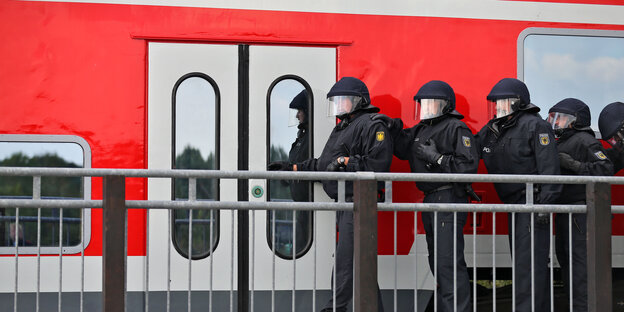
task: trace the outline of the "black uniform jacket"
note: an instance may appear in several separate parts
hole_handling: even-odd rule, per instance
[[[520,111],[513,114],[511,119],[493,119],[480,130],[476,137],[479,144],[480,153],[489,174],[549,175],[560,175],[560,168],[558,154],[553,132],[549,124],[537,114],[524,111]],[[526,185],[522,183],[495,183],[494,185],[500,199],[505,203],[515,203],[525,196]],[[540,191],[535,202],[546,204],[554,203],[558,198],[562,186],[558,184],[544,184],[539,187]]]
[[[309,134],[307,130],[307,124],[300,124],[298,127],[299,129],[296,140],[292,143],[288,159],[291,164],[301,162],[309,158],[310,155],[309,150]],[[295,180],[293,181],[289,181],[290,190],[294,201],[309,201],[309,181],[303,181]]]
[[[611,161],[613,165],[613,174],[617,174],[620,170],[624,168],[624,153],[619,152],[616,148],[610,148],[606,150],[606,154],[607,156]]]
[[[609,176],[613,175],[613,165],[609,159],[602,145],[595,137],[592,130],[582,131],[571,129],[565,132],[557,141],[557,147],[559,152],[568,154],[574,159],[581,162],[580,172],[576,173],[561,167],[561,173],[567,175],[600,176]],[[586,197],[585,185],[564,184],[558,203],[572,203],[581,201],[585,201]]]
[[[372,120],[370,113],[359,112],[339,122],[331,133],[325,146],[319,158],[307,160],[297,164],[297,170],[306,171],[325,171],[329,163],[341,156],[349,157],[348,164],[344,170],[350,172],[361,171],[388,172],[391,164],[393,147],[392,140],[384,123],[379,120]],[[337,200],[337,181],[323,181],[323,187],[328,196]],[[345,197],[349,200],[353,195],[352,182],[346,182]],[[377,190],[383,190],[383,182],[379,182]]]
[[[409,161],[410,165],[411,171],[417,173],[476,173],[478,168],[479,161],[478,150],[475,144],[475,140],[470,130],[464,123],[454,116],[444,115],[442,117],[423,121],[411,128],[403,129],[394,139],[394,154],[400,159]],[[438,150],[443,156],[441,164],[427,164],[425,161],[418,159],[413,151],[415,146],[420,143],[423,144],[429,140],[433,140]],[[426,193],[434,190],[450,183],[440,182],[416,182],[417,187],[422,191]],[[464,192],[462,187],[458,191]]]

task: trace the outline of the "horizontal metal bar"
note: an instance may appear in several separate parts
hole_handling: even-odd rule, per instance
[[[486,174],[447,174],[415,173],[385,173],[363,172],[307,172],[299,171],[295,172],[279,171],[236,171],[214,170],[184,170],[162,169],[104,169],[70,168],[15,167],[0,167],[0,176],[71,176],[80,177],[84,176],[99,177],[118,175],[122,175],[126,177],[151,178],[215,178],[238,179],[279,179],[302,180],[372,180],[385,181],[389,180],[398,181],[458,182],[482,182],[505,183],[539,183],[562,184],[582,184],[592,182],[600,182],[612,184],[624,184],[624,177],[590,176],[558,175],[508,175]]]
[[[42,222],[57,223],[58,225],[59,221],[59,217],[40,217],[40,218],[36,216],[20,216],[19,218],[19,222],[38,222],[39,219]],[[63,223],[81,223],[82,218],[67,217],[63,217]],[[9,221],[7,222],[15,221],[15,216],[0,216],[0,221]]]
[[[378,211],[418,211],[459,212],[511,212],[528,213],[533,212],[556,213],[586,213],[586,205],[535,205],[513,204],[458,204],[446,203],[442,204],[436,203],[378,203]]]
[[[168,201],[126,200],[126,208],[144,209],[217,209],[234,210],[238,209],[249,210],[310,210],[333,211],[343,210],[348,211],[353,210],[353,203],[317,202],[230,202],[208,201]],[[585,213],[586,205],[536,205],[532,206],[520,204],[458,204],[446,203],[442,204],[428,203],[378,203],[378,211],[445,211],[506,212],[524,212]],[[77,209],[88,208],[102,208],[102,200],[60,200],[0,199],[0,208],[61,208]],[[624,213],[624,205],[613,205],[612,213]],[[14,217],[4,216],[0,220]],[[26,220],[27,217],[20,217],[20,220]]]

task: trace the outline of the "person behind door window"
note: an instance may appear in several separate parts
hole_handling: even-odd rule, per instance
[[[596,139],[593,131],[590,126],[591,122],[590,108],[583,102],[574,98],[567,98],[554,105],[549,111],[547,122],[552,125],[557,143],[561,174],[568,175],[597,176],[612,175],[613,169],[612,163],[607,157],[601,143]],[[570,214],[557,214],[555,219],[556,251],[557,258],[562,270],[562,275],[565,286],[565,296],[569,296],[570,279],[570,238],[572,241],[572,276],[573,298],[573,311],[587,311],[587,260],[586,237],[586,213],[574,213],[572,217],[572,222],[568,221]],[[586,205],[585,185],[565,184],[557,202],[561,204],[567,204]],[[572,238],[570,235],[569,224],[572,224]]]
[[[268,166],[267,170],[279,170],[288,169],[290,164],[294,164],[308,159],[310,155],[310,147],[309,143],[310,139],[309,133],[308,114],[308,108],[309,102],[308,93],[305,89],[293,98],[289,105],[289,109],[292,110],[289,125],[296,125],[298,129],[297,136],[291,146],[288,156],[288,161],[279,161],[273,162]],[[294,180],[292,181],[283,181],[289,185],[292,200],[299,202],[309,201],[310,187],[310,182],[301,180]]]
[[[607,105],[601,112],[599,116],[599,128],[602,139],[608,142],[612,147],[606,150],[606,154],[612,162],[614,167],[614,174],[624,168],[624,103],[620,102],[614,102]]]
[[[332,87],[327,95],[328,101],[328,115],[337,117],[340,121],[332,131],[324,148],[319,158],[308,159],[300,162],[276,165],[281,170],[308,171],[343,171],[348,172],[363,171],[388,172],[392,159],[392,142],[384,121],[371,119],[379,109],[371,104],[370,97],[367,86],[359,79],[351,77],[343,77]],[[348,305],[352,299],[353,287],[353,213],[349,211],[338,211],[336,215],[337,225],[339,234],[335,253],[336,271],[331,274],[336,274],[336,298],[331,297],[322,311],[333,311],[334,303],[337,311],[346,311]],[[331,199],[338,200],[337,181],[326,181],[322,181],[324,190]],[[345,186],[345,201],[353,201],[353,182],[347,182]],[[378,293],[379,311],[384,311],[379,290]],[[377,184],[379,193],[383,191],[383,181]]]
[[[513,78],[504,78],[494,85],[487,98],[496,115],[476,135],[481,155],[489,174],[551,175],[560,175],[560,167],[557,149],[552,128],[538,113],[540,109],[530,102],[530,95],[525,83]],[[534,214],[535,222],[531,226],[531,213],[515,213],[515,250],[511,251],[514,257],[515,277],[512,284],[515,289],[516,311],[532,311],[532,294],[531,283],[534,279],[535,311],[548,311],[550,307],[550,298],[548,261],[549,243],[549,214]],[[495,183],[494,186],[501,201],[506,204],[524,204],[526,199],[526,185],[522,183]],[[535,204],[551,204],[557,200],[562,186],[548,183],[534,186],[533,195]],[[512,246],[512,213],[508,214],[509,246]],[[531,269],[531,237],[534,233],[534,270]]]
[[[412,128],[400,130],[404,127],[401,119],[390,119],[382,115],[378,117],[390,124],[394,142],[394,155],[403,160],[409,160],[411,172],[420,173],[477,173],[479,158],[473,134],[462,120],[464,116],[455,110],[456,100],[454,90],[444,81],[433,80],[423,85],[414,97],[415,105],[415,119],[421,121]],[[426,212],[422,212],[422,218],[427,240],[429,266],[432,272],[436,272],[434,261],[437,261],[437,271],[436,281],[439,288],[438,295],[438,311],[471,311],[469,277],[464,257],[464,241],[463,228],[467,219],[467,212],[456,213],[457,224],[453,223],[456,215],[452,212]],[[425,194],[423,203],[467,203],[469,194],[474,194],[469,184],[444,182],[416,182],[416,186]],[[457,309],[455,309],[454,265],[456,265],[457,289]],[[437,260],[434,257],[434,243],[437,238]]]

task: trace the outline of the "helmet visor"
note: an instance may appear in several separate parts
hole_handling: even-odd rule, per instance
[[[557,112],[550,112],[548,116],[546,121],[550,124],[551,124],[553,130],[564,129],[571,128],[571,126],[576,120],[576,116],[565,113]]]
[[[337,96],[333,96],[329,97],[327,103],[328,103],[328,107],[327,111],[329,116],[343,116],[347,114],[352,113],[358,105],[361,102],[362,98],[358,96],[346,95],[341,95]]]
[[[298,125],[306,122],[306,117],[307,119],[306,113],[304,110],[300,109],[295,109],[291,108],[289,109],[289,113],[288,126],[291,127],[298,126]]]
[[[415,120],[425,120],[438,117],[444,114],[444,109],[448,106],[448,101],[441,99],[420,99],[415,101],[415,107],[416,105],[415,113],[416,111]]]
[[[504,99],[499,99],[491,101],[488,101],[489,111],[493,113],[493,118],[501,118],[509,115],[514,112],[514,105],[521,101],[517,98],[506,98]]]

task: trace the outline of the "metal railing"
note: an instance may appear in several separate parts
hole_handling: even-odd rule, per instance
[[[33,176],[33,199],[0,199],[0,208],[16,208],[16,219],[19,223],[19,208],[103,208],[102,285],[103,311],[124,311],[126,290],[126,209],[212,209],[248,211],[263,210],[273,210],[354,211],[354,285],[353,306],[356,311],[377,311],[377,211],[394,211],[394,246],[395,270],[394,309],[397,310],[396,263],[397,249],[396,212],[402,211],[439,212],[491,212],[494,218],[498,212],[511,212],[514,218],[516,213],[550,213],[550,229],[553,223],[552,213],[587,213],[587,231],[588,299],[590,311],[611,311],[611,213],[624,213],[624,206],[611,206],[610,185],[624,184],[624,177],[548,176],[445,174],[383,173],[362,172],[352,173],[317,172],[273,172],[190,170],[29,168],[0,168],[0,176]],[[586,184],[587,205],[534,205],[532,196],[527,196],[525,204],[467,204],[445,203],[392,203],[392,183],[396,181],[464,182],[524,183],[528,194],[532,194],[533,184]],[[338,180],[339,200],[333,202],[196,201],[196,179],[231,179],[315,180]],[[40,176],[89,177],[103,177],[103,200],[62,200],[42,199],[40,195]],[[125,200],[125,178],[136,178],[150,178],[189,179],[189,196],[187,201],[145,200]],[[15,298],[14,308],[17,312],[18,258],[19,246],[15,243]],[[354,192],[353,203],[345,202],[345,181],[353,181]],[[385,181],[386,195],[384,202],[377,203],[377,181]],[[189,258],[189,282],[188,309],[191,310],[191,261]],[[192,235],[192,214],[189,214],[189,243]],[[416,286],[414,292],[414,311],[418,308]],[[496,310],[496,291],[494,286],[493,310]],[[495,249],[492,256],[494,270],[496,266]],[[248,307],[239,306],[238,311],[248,311]],[[550,250],[552,259],[552,238],[551,234]],[[253,310],[253,290],[250,299]],[[60,290],[58,304],[61,310]],[[415,213],[415,226],[419,216]],[[492,231],[496,234],[496,221]],[[496,282],[495,269],[492,282]],[[169,293],[166,306],[169,310]],[[434,301],[438,299],[434,289]],[[494,249],[496,244],[492,234]],[[230,309],[233,302],[230,296]]]

